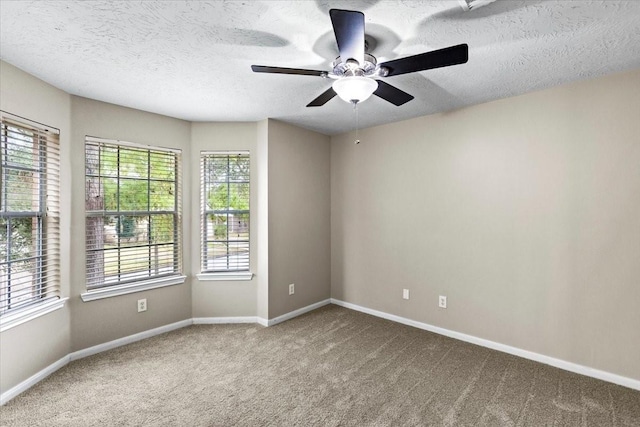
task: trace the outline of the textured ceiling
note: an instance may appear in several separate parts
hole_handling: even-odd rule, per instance
[[[319,77],[252,73],[251,64],[328,70],[338,53],[328,12],[331,7],[364,11],[367,34],[375,40],[374,54],[380,62],[462,43],[469,44],[469,63],[461,65],[392,77],[385,80],[416,97],[399,108],[375,96],[358,106],[361,128],[454,109],[569,82],[640,67],[640,1],[535,1],[502,0],[465,12],[457,1],[252,1],[1,1],[0,6],[0,58],[72,94],[193,121],[252,121],[275,118],[327,134],[337,134],[355,128],[353,107],[336,97],[322,107],[308,108],[304,106],[330,86],[331,81]]]

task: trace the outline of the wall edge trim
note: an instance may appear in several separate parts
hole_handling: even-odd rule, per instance
[[[336,299],[332,298],[330,303],[343,307],[388,320],[436,333],[445,336],[502,352],[555,367],[560,369],[612,383],[640,391],[640,380],[635,379],[604,371],[556,358],[485,339],[406,318]]]
[[[233,324],[254,323],[258,323],[258,318],[254,316],[238,316],[234,317],[196,317],[192,319],[194,325],[207,324]]]
[[[293,311],[269,320],[256,316],[224,317],[199,317],[187,319],[138,333],[69,353],[13,387],[0,394],[0,407],[20,394],[26,391],[47,377],[71,362],[125,345],[188,326],[195,324],[226,324],[257,323],[266,327],[280,323],[332,303],[329,298]]]
[[[68,355],[70,359],[69,361],[74,361],[80,359],[135,342],[164,333],[188,326],[193,324],[193,319],[189,318],[184,320],[173,323],[124,337],[104,343],[73,352]]]
[[[331,303],[331,299],[329,298],[324,300],[320,301],[290,312],[274,318],[268,320],[268,326],[273,326],[301,315],[327,305]]]
[[[4,392],[0,396],[0,406],[5,404],[20,394],[26,391],[33,386],[46,378],[69,363],[69,355],[66,355],[55,362],[49,365],[25,380],[15,386]]]

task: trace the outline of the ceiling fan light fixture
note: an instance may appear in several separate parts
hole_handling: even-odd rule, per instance
[[[374,93],[378,87],[378,82],[372,78],[361,76],[348,76],[337,80],[332,84],[333,89],[338,95],[340,98],[349,103],[357,103],[362,102],[369,98]]]

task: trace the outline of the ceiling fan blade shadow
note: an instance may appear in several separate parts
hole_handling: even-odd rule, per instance
[[[364,64],[365,32],[364,14],[362,12],[337,9],[330,9],[330,15],[341,59],[344,63],[349,59],[355,59],[360,64]]]
[[[393,60],[380,64],[381,67],[386,67],[389,71],[387,76],[392,76],[421,71],[465,63],[468,61],[468,44],[461,44],[437,50],[407,57]]]
[[[381,80],[377,80],[378,84],[378,88],[376,90],[373,94],[397,106],[400,106],[410,101],[415,98],[413,96]]]
[[[337,93],[332,89],[334,88],[330,87],[328,89],[308,104],[306,107],[315,107],[322,106],[337,95]]]
[[[289,45],[289,41],[275,34],[262,31],[233,28],[216,28],[216,31],[210,31],[210,37],[218,43],[221,44],[227,44],[245,46],[270,47],[283,47]]]
[[[251,68],[254,72],[263,73],[285,74],[300,75],[306,75],[317,76],[322,77],[327,75],[327,72],[323,71],[293,68],[277,67],[257,65],[252,65]]]
[[[525,1],[495,1],[469,10],[465,10],[457,4],[448,9],[433,14],[427,19],[430,21],[438,19],[447,20],[468,21],[477,19],[488,18],[505,14],[516,11],[523,8],[532,7],[545,3],[547,0],[529,0]]]

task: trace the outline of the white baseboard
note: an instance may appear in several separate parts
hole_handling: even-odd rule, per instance
[[[3,405],[21,393],[27,390],[33,386],[69,363],[69,355],[67,355],[38,372],[0,395],[0,405]]]
[[[53,373],[65,366],[70,362],[131,343],[148,338],[193,324],[193,319],[185,319],[185,320],[166,325],[101,344],[94,346],[68,354],[57,361],[38,372],[0,395],[0,405],[3,405],[21,393],[27,390]]]
[[[254,316],[245,316],[243,317],[203,317],[193,318],[193,324],[235,324],[254,323],[258,323],[258,318]]]
[[[5,392],[0,393],[0,405],[3,405],[21,393],[25,391],[56,371],[73,361],[148,338],[194,324],[208,324],[257,323],[265,327],[275,325],[328,304],[332,301],[327,299],[269,320],[256,316],[234,317],[209,317],[191,318],[138,333],[84,349],[73,352],[63,357]]]
[[[331,299],[327,299],[307,306],[290,312],[272,319],[268,320],[267,326],[272,326],[285,321],[301,315],[331,303]]]
[[[181,321],[159,327],[138,333],[84,349],[69,354],[70,361],[76,360],[109,350],[128,344],[181,328],[193,324],[193,319],[186,319]]]
[[[382,318],[442,335],[488,348],[552,366],[561,369],[594,378],[613,383],[637,390],[640,390],[640,380],[630,378],[555,358],[477,337],[416,321],[406,318],[357,305],[332,298],[331,303],[336,305]]]

